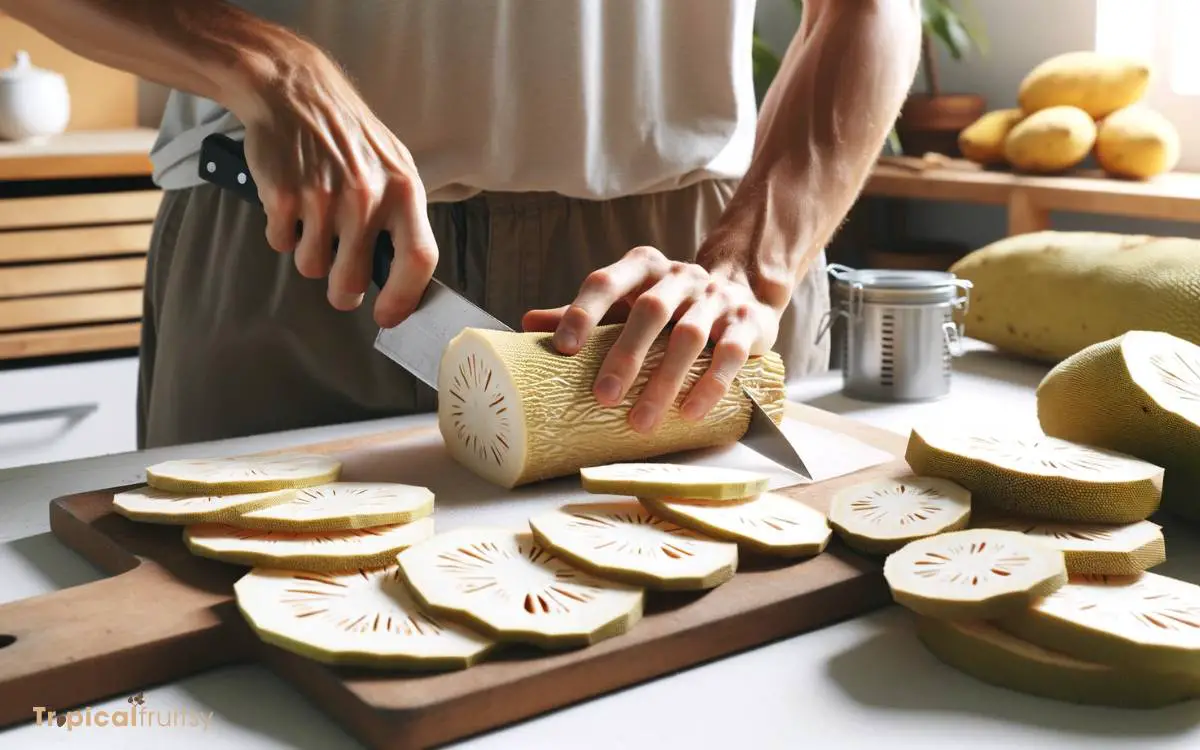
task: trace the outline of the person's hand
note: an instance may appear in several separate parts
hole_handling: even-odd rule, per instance
[[[328,276],[328,299],[336,309],[346,311],[359,307],[370,282],[372,251],[380,231],[390,232],[395,252],[390,274],[375,304],[374,319],[382,328],[397,325],[415,309],[437,265],[438,251],[426,211],[425,192],[409,151],[376,117],[339,70],[320,50],[298,51],[279,81],[276,76],[257,91],[250,104],[236,113],[246,126],[245,148],[249,168],[254,175],[267,217],[266,239],[277,252],[294,253],[295,266],[303,276],[316,279]],[[297,222],[302,223],[302,233],[297,236]]]
[[[613,264],[590,273],[572,304],[555,309],[530,311],[524,316],[523,327],[528,331],[554,331],[553,344],[562,354],[576,354],[597,325],[625,319],[625,327],[604,359],[593,387],[595,398],[604,406],[620,405],[642,368],[652,342],[674,321],[664,357],[652,373],[629,416],[630,425],[639,432],[653,432],[678,397],[689,372],[710,341],[713,345],[711,363],[679,405],[684,419],[700,420],[720,401],[749,357],[766,353],[774,343],[778,333],[779,312],[757,299],[745,279],[732,274],[715,274],[696,264],[671,261],[653,247],[637,247]]]

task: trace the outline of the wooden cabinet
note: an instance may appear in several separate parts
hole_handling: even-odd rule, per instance
[[[153,142],[153,130],[135,130],[118,132],[69,133],[38,145],[0,144],[0,360],[134,348],[139,340],[146,255],[161,193],[147,182],[150,169],[147,154]]]

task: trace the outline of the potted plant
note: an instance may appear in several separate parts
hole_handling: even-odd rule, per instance
[[[941,43],[953,60],[962,60],[972,47],[986,53],[987,42],[980,27],[967,21],[952,0],[922,0],[923,30],[921,64],[926,91],[910,93],[895,126],[903,152],[916,156],[929,152],[959,157],[957,137],[960,132],[986,112],[986,100],[976,93],[945,93],[940,83],[937,57],[934,45],[935,40]]]

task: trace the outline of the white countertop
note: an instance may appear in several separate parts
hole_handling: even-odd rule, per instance
[[[1017,694],[985,685],[945,667],[926,652],[913,635],[905,610],[894,607],[668,676],[453,745],[474,750],[548,748],[568,750],[646,748],[788,748],[973,748],[1200,748],[1200,701],[1155,711],[1126,711],[1076,706]],[[207,727],[62,728],[29,724],[0,732],[0,748],[233,749],[300,748],[304,750],[338,750],[362,747],[287,684],[260,666],[219,669],[144,691],[148,707],[212,714]],[[47,502],[63,494],[136,481],[144,466],[167,457],[228,454],[310,443],[407,426],[417,418],[401,418],[0,471],[0,603],[96,580],[101,574],[49,535]],[[797,400],[905,434],[915,422],[964,419],[1002,426],[1036,426],[1033,390],[1047,368],[1001,356],[972,341],[967,354],[957,360],[951,396],[924,404],[870,404],[841,397],[839,372],[807,381],[793,396]],[[1200,534],[1163,517],[1169,560],[1154,570],[1200,584]],[[95,709],[113,709],[127,704],[122,697],[93,704]]]

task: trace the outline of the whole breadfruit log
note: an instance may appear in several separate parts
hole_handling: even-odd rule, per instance
[[[1160,330],[1200,345],[1200,240],[1113,233],[1043,231],[1008,237],[971,252],[950,267],[950,271],[972,283],[969,310],[962,320],[966,335],[1018,355],[1053,364],[1089,346],[1132,330]]]
[[[672,405],[660,426],[651,434],[636,433],[628,424],[628,414],[649,378],[663,359],[669,334],[661,334],[650,349],[642,369],[621,405],[605,408],[596,401],[591,389],[604,358],[623,328],[618,324],[598,327],[581,350],[571,357],[555,351],[549,334],[466,329],[450,342],[440,363],[438,424],[448,450],[454,459],[484,479],[507,488],[577,473],[583,467],[647,459],[672,453],[735,443],[749,427],[752,404],[740,388],[745,385],[775,422],[782,422],[786,394],[784,364],[775,351],[753,357],[744,365],[721,401],[700,421],[683,420],[679,409],[683,395]],[[686,394],[712,362],[710,348],[700,356],[685,379],[681,394]]]

